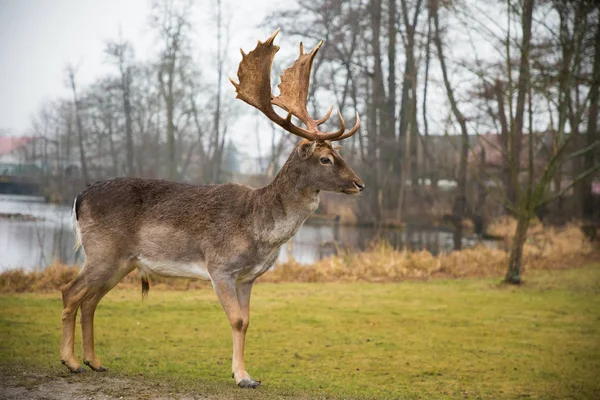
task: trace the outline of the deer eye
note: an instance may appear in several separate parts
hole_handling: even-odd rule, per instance
[[[331,164],[331,160],[327,157],[322,157],[321,159],[320,157],[320,162],[325,165],[330,164]]]

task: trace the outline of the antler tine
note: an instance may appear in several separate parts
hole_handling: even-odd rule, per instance
[[[345,127],[345,122],[340,111],[338,108],[337,113],[338,117],[340,121],[340,129],[335,132],[327,133],[320,133],[318,136],[320,141],[330,140],[334,140],[339,137],[344,133]]]
[[[315,121],[316,125],[319,126],[326,122],[329,119],[334,107],[332,106],[331,106],[325,115],[321,118]]]
[[[352,136],[353,135],[357,132],[360,127],[360,118],[358,112],[356,112],[356,121],[354,127],[349,131],[344,133],[337,137],[330,139],[332,141],[337,141],[345,139]]]
[[[273,42],[275,38],[279,33],[280,32],[280,28],[277,28],[275,32],[265,40],[264,44],[269,46],[272,45]]]

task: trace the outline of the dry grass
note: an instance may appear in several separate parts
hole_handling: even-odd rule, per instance
[[[369,250],[359,253],[346,253],[321,260],[311,266],[304,266],[292,261],[279,265],[263,277],[261,281],[282,282],[317,282],[340,281],[391,282],[413,279],[478,277],[502,277],[506,270],[508,259],[508,252],[503,249],[491,249],[481,245],[474,248],[435,256],[427,251],[412,252],[395,250],[386,243],[376,243]],[[579,227],[573,224],[562,228],[544,227],[536,221],[530,228],[524,250],[524,271],[537,270],[561,269],[579,266],[600,259],[600,249],[598,245],[587,240]],[[504,248],[508,250],[517,221],[510,219],[501,219],[490,227],[490,233],[504,238]]]
[[[311,265],[302,265],[292,260],[279,265],[259,279],[263,282],[395,282],[406,280],[424,280],[434,278],[502,277],[507,267],[508,253],[502,249],[491,249],[481,245],[474,248],[435,256],[427,251],[416,252],[396,250],[384,242],[373,244],[369,250],[355,253],[347,252],[323,259]],[[529,231],[524,251],[524,270],[550,270],[577,267],[600,259],[600,247],[586,239],[578,225],[570,225],[564,228],[548,228],[535,221]],[[21,270],[12,270],[0,274],[0,293],[21,292],[45,292],[58,290],[77,275],[79,267],[55,263],[42,271],[26,273]],[[151,281],[152,289],[164,289],[187,290],[208,286],[207,282],[190,279],[177,279],[152,276]],[[507,250],[517,221],[506,218],[498,221],[489,228],[490,233],[504,237],[504,245]],[[140,278],[135,270],[121,282],[119,286],[140,288]]]
[[[0,293],[21,292],[45,292],[59,289],[63,285],[73,279],[79,271],[79,268],[75,266],[68,266],[58,263],[54,263],[42,271],[30,272],[25,272],[19,269],[6,271],[0,274]]]
[[[0,274],[0,293],[43,292],[59,291],[62,286],[70,281],[79,273],[80,269],[78,266],[69,266],[56,262],[51,265],[42,271],[36,272],[25,272],[21,270],[12,270],[4,272]],[[206,287],[209,283],[193,279],[188,279],[166,278],[158,276],[150,277],[152,289],[165,289],[184,290],[195,289],[201,287]],[[122,287],[129,287],[139,289],[141,286],[140,282],[141,278],[136,270],[124,278],[118,285]]]

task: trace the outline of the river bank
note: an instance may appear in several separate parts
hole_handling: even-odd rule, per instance
[[[260,278],[258,282],[397,282],[409,280],[456,279],[477,277],[482,278],[502,278],[506,271],[510,244],[515,221],[510,219],[502,219],[491,226],[491,231],[504,239],[500,242],[506,247],[492,248],[480,245],[473,248],[434,255],[426,250],[410,251],[395,248],[386,241],[373,242],[366,251],[343,251],[309,264],[302,264],[293,259],[277,263],[273,268]],[[524,248],[523,267],[524,280],[531,271],[574,268],[600,260],[600,244],[589,240],[578,225],[571,225],[561,228],[549,228],[533,222]],[[10,270],[0,273],[0,292],[34,292],[57,291],[79,273],[79,267],[56,262],[41,271]],[[150,276],[152,289],[165,289],[186,290],[210,286],[208,282],[192,279],[179,279]],[[140,278],[135,270],[120,282],[119,286],[139,288]]]

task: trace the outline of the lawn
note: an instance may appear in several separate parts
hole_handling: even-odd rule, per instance
[[[238,390],[230,377],[231,337],[227,320],[211,288],[188,291],[151,290],[147,301],[141,302],[139,290],[114,289],[101,303],[96,314],[96,346],[99,357],[110,370],[102,377],[94,372],[72,377],[60,364],[59,356],[61,300],[59,294],[6,294],[0,296],[0,367],[6,379],[22,379],[16,372],[38,372],[51,377],[86,382],[112,376],[155,387],[158,394],[181,393],[201,394],[210,397],[276,398],[280,397],[333,398],[571,398],[589,399],[600,398],[600,263],[581,268],[548,272],[531,272],[526,283],[520,287],[508,287],[489,279],[440,280],[386,284],[362,283],[313,283],[257,284],[253,292],[251,321],[246,352],[246,365],[254,378],[262,380],[263,386],[253,391]]]

